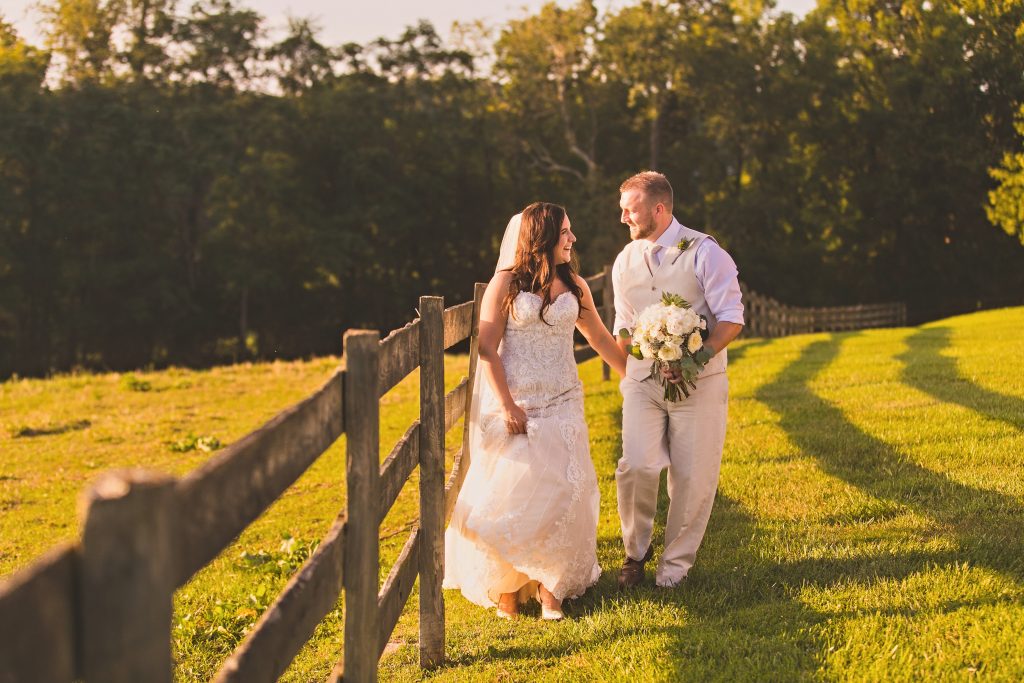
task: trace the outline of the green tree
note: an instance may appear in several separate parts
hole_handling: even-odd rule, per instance
[[[1006,279],[1018,282],[1020,254],[990,230],[983,208],[991,182],[984,170],[996,165],[1000,151],[1011,147],[1013,114],[1024,99],[1024,51],[1019,49],[1019,31],[1024,13],[1024,2],[1007,2],[888,3],[863,1],[823,2],[814,20],[824,22],[843,46],[838,73],[852,85],[837,104],[843,115],[845,136],[821,143],[832,157],[844,159],[840,171],[847,185],[840,200],[858,208],[853,220],[837,227],[835,235],[850,264],[873,273],[872,284],[853,289],[863,297],[908,299],[918,312],[931,313],[936,291],[972,292],[960,305],[1003,294]]]
[[[649,159],[647,166],[652,170],[659,170],[662,145],[662,122],[675,90],[685,89],[689,64],[684,57],[685,26],[680,16],[680,3],[666,3],[644,0],[638,4],[624,7],[605,21],[602,30],[603,38],[598,45],[598,57],[602,71],[628,88],[628,106],[638,112],[638,117],[649,132]]]
[[[334,77],[334,66],[336,59],[334,51],[322,44],[317,35],[318,29],[311,19],[288,18],[288,33],[284,39],[269,48],[266,54],[281,90],[288,95],[294,96],[312,88],[332,81]]]
[[[1000,184],[989,193],[989,203],[986,209],[989,220],[995,225],[1002,228],[1006,233],[1024,243],[1024,150],[1005,153],[1000,166],[991,170],[992,177]],[[1024,140],[1024,106],[1022,106],[1017,124],[1018,133]]]
[[[176,76],[189,83],[204,83],[236,89],[252,89],[263,74],[263,52],[259,42],[262,37],[262,17],[255,11],[241,7],[228,0],[202,0],[194,4],[189,15],[178,22],[175,31],[175,40],[184,53],[176,66]]]
[[[47,46],[58,59],[64,80],[71,83],[107,80],[113,77],[117,63],[116,48],[113,42],[113,36],[124,14],[123,0],[53,0],[40,5],[45,20]]]

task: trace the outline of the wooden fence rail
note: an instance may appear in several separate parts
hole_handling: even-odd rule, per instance
[[[171,639],[173,592],[223,551],[315,462],[342,434],[346,435],[346,506],[319,545],[216,673],[218,683],[277,681],[344,591],[344,640],[341,655],[328,680],[375,681],[379,659],[419,576],[419,661],[423,668],[439,665],[444,658],[443,533],[472,457],[468,429],[446,480],[444,437],[472,408],[472,387],[476,376],[479,309],[485,285],[477,283],[472,301],[446,309],[441,297],[420,297],[420,318],[380,340],[376,331],[351,330],[345,334],[343,366],[318,390],[226,449],[180,480],[141,470],[112,471],[104,474],[83,493],[80,540],[57,548],[0,583],[0,683],[86,681],[168,683],[172,680]],[[899,304],[800,310],[745,290],[748,332],[762,336],[905,323],[905,306]],[[383,585],[379,586],[379,526],[417,465],[419,469],[419,518]],[[420,368],[420,413],[381,464],[379,457],[379,398],[415,369]],[[468,338],[470,347],[469,375],[450,392],[444,393],[444,350]],[[610,266],[587,280],[605,324],[610,328],[614,317]],[[588,346],[577,346],[575,356],[579,363],[596,355]]]
[[[783,304],[772,298],[754,292],[741,284],[745,320],[744,335],[750,337],[776,337],[806,333],[855,330],[876,327],[905,326],[907,316],[905,303],[898,302],[827,307],[797,307]]]

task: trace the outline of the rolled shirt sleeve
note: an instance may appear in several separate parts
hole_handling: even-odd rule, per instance
[[[619,331],[624,328],[631,331],[635,325],[636,311],[626,300],[622,292],[624,288],[622,284],[623,259],[621,253],[613,263],[612,272],[613,302],[615,314],[612,332],[613,336],[617,338]]]
[[[731,256],[712,239],[705,239],[698,246],[695,256],[695,275],[704,292],[704,296],[710,310],[717,320],[744,325],[744,308],[738,278],[738,270]],[[618,317],[619,304],[616,296],[616,312]]]

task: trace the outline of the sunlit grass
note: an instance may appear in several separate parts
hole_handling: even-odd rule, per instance
[[[534,614],[506,623],[448,591],[447,665],[431,673],[418,670],[415,593],[394,635],[394,652],[383,659],[380,680],[800,680],[1021,679],[1024,657],[1017,644],[1024,611],[1024,308],[978,313],[911,328],[740,341],[732,347],[729,431],[715,511],[695,568],[683,588],[667,593],[648,584],[624,596],[614,589],[615,570],[622,559],[613,478],[619,448],[619,396],[615,382],[601,382],[598,362],[581,365],[592,451],[602,491],[598,558],[605,572],[598,586],[569,606],[570,621],[542,624]],[[75,496],[99,470],[139,464],[182,475],[209,455],[173,452],[168,445],[190,433],[230,443],[326,380],[338,359],[211,370],[71,377],[0,384],[0,574],[22,566],[56,541],[75,536]],[[179,680],[207,679],[344,505],[343,439],[232,546],[176,595],[175,649]],[[341,609],[327,618],[285,677],[292,681],[322,680],[340,654]],[[417,413],[415,375],[387,396],[382,407],[382,451],[387,451]],[[416,505],[415,485],[410,485],[382,526],[382,579],[400,549]],[[446,380],[451,387],[465,371],[465,358],[451,358]]]

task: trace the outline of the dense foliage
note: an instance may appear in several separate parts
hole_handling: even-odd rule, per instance
[[[0,19],[0,377],[81,366],[119,368],[337,352],[342,329],[359,326],[387,329],[411,319],[418,295],[431,292],[459,302],[488,274],[507,216],[534,199],[563,202],[573,218],[586,273],[608,262],[627,237],[618,218],[616,186],[628,174],[650,166],[667,173],[677,189],[676,213],[686,225],[713,233],[733,254],[748,285],[798,306],[906,299],[915,320],[982,305],[1020,302],[1024,281],[1021,139],[1014,123],[1024,101],[1024,0],[931,2],[825,0],[801,21],[758,0],[638,2],[606,15],[586,1],[565,9],[551,4],[494,32],[466,27],[449,46],[425,23],[365,45],[325,46],[309,21],[295,20],[280,41],[268,38],[261,16],[227,0],[203,0],[186,9],[169,0],[48,0],[46,48],[28,44]]]

